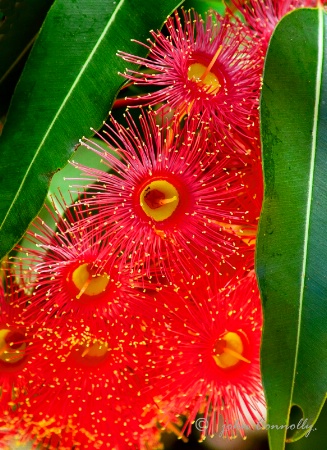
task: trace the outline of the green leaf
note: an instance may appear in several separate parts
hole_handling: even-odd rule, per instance
[[[53,204],[61,216],[65,214],[63,203],[70,204],[78,198],[78,193],[76,189],[71,190],[73,184],[72,179],[76,179],[79,174],[74,166],[67,164],[52,177],[45,203],[39,212],[38,217],[42,219],[51,229],[57,229],[53,215],[48,210],[53,211]],[[104,166],[101,161],[101,157],[95,153],[89,151],[85,146],[79,146],[73,156],[74,161],[86,166],[99,170],[104,170]],[[23,272],[29,273],[29,264],[24,262],[26,249],[31,249],[36,250],[37,246],[36,242],[31,242],[28,236],[24,235],[23,239],[18,243],[25,251],[17,250],[15,256],[22,261]],[[105,143],[97,137],[91,140],[106,149],[106,151],[111,151]],[[87,186],[90,180],[84,179],[78,179],[78,186]],[[35,227],[31,226],[26,230],[35,231]],[[116,152],[112,151],[113,155],[117,157]]]
[[[265,195],[259,231],[257,249],[257,270],[264,308],[264,324],[262,350],[262,366],[263,380],[268,406],[268,425],[285,427],[269,430],[271,450],[283,450],[291,406],[296,405],[301,408],[303,421],[307,419],[306,425],[313,425],[325,399],[327,388],[327,279],[326,275],[327,259],[327,78],[327,18],[322,9],[299,9],[284,17],[275,30],[269,48],[265,65],[261,103],[261,125],[265,187]],[[297,439],[308,432],[297,421],[293,438]]]
[[[225,10],[225,6],[222,0],[185,0],[184,4],[183,5],[185,9],[186,10],[192,8],[198,13],[202,15],[203,18],[210,8],[218,12],[222,15],[224,14]]]
[[[53,0],[32,0],[21,2],[10,1],[4,0],[0,0],[0,85],[8,70],[15,62],[25,49],[27,49],[29,44],[39,30],[48,10],[53,2]]]
[[[136,0],[82,0],[76,1],[56,0],[49,13],[33,48],[15,92],[0,142],[1,159],[0,172],[1,195],[0,210],[0,257],[4,256],[17,242],[40,209],[46,196],[51,177],[59,169],[64,166],[81,137],[91,135],[90,127],[99,128],[109,111],[117,91],[124,80],[118,73],[124,71],[127,64],[115,54],[119,50],[145,56],[146,48],[131,42],[132,37],[144,42],[149,36],[149,30],[159,28],[168,14],[178,5],[178,0],[165,0],[165,2]]]
[[[60,197],[64,200],[67,205],[77,200],[79,194],[81,190],[77,191],[76,184],[83,188],[90,184],[90,180],[86,178],[80,178],[80,174],[75,167],[70,164],[68,164],[55,174],[52,179],[50,184],[47,197],[49,201],[54,201],[60,213],[64,214],[60,204],[55,201],[55,197],[60,193]],[[79,146],[71,159],[78,163],[88,167],[103,171],[105,167],[100,156],[93,152],[90,152],[85,146]],[[104,148],[107,152],[111,152],[114,156],[118,158],[117,154],[114,150],[110,149],[104,141],[94,136],[91,141]],[[76,186],[72,189],[72,185]],[[71,180],[78,180],[77,182]],[[40,212],[42,213],[43,207]]]
[[[286,450],[315,450],[321,448],[321,443],[326,441],[326,436],[327,411],[327,404],[325,403],[324,407],[321,412],[318,419],[311,430],[308,430],[304,438],[299,441],[294,442],[286,444]]]
[[[32,0],[26,1],[0,0],[0,98],[0,116],[7,112],[12,94],[20,76],[30,50],[47,13],[54,0]]]

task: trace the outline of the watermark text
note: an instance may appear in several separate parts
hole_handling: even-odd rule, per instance
[[[316,428],[312,428],[314,427],[308,423],[308,419],[301,419],[297,424],[283,425],[271,424],[267,424],[263,419],[251,427],[243,423],[236,421],[232,424],[224,423],[218,437],[222,437],[227,434],[236,434],[237,431],[265,430],[279,430],[283,429],[288,430],[301,430],[306,431],[304,436],[308,437],[312,431],[316,431]],[[198,418],[195,422],[195,427],[198,431],[203,432],[207,430],[209,426],[209,419],[203,418]]]

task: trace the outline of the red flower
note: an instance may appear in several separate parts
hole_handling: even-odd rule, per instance
[[[137,356],[137,348],[144,345],[140,326],[132,327],[124,321],[111,321],[107,331],[100,330],[95,334],[88,331],[88,327],[79,326],[79,332],[65,333],[62,342],[54,340],[48,344],[44,356],[52,355],[51,368],[37,394],[31,398],[29,404],[24,406],[24,414],[26,439],[31,438],[36,439],[36,443],[52,444],[59,441],[61,448],[80,448],[91,449],[110,448],[122,450],[128,449],[138,441],[141,428],[143,407],[152,399],[146,395],[140,397],[140,390],[144,391],[145,375],[142,363]],[[138,352],[142,358],[142,350]]]
[[[14,276],[6,269],[5,287],[1,287],[0,302],[0,428],[3,424],[10,432],[12,422],[16,423],[20,416],[20,410],[19,405],[25,402],[26,398],[39,383],[44,369],[43,350],[43,342],[37,339],[36,334],[36,326],[27,321],[23,320],[21,312],[18,306],[18,301],[23,302],[29,301],[29,297],[25,294],[23,289],[18,287],[14,280]]]
[[[49,207],[48,210],[57,226],[56,232],[40,218],[36,219],[28,233],[29,240],[36,244],[35,248],[19,248],[20,253],[26,252],[26,257],[21,261],[13,257],[10,262],[23,272],[23,267],[28,267],[27,273],[29,280],[28,287],[32,292],[31,300],[27,303],[21,301],[21,307],[25,309],[24,316],[48,327],[64,326],[71,320],[84,319],[86,325],[99,329],[103,328],[104,320],[121,315],[128,318],[131,314],[129,307],[135,303],[141,305],[146,298],[146,294],[141,291],[147,286],[142,279],[142,273],[132,274],[130,268],[121,264],[119,254],[113,246],[109,234],[104,240],[102,226],[93,226],[81,227],[79,223],[86,216],[83,205],[74,205],[69,210],[63,200],[64,216],[59,211],[53,212]]]
[[[320,0],[243,0],[231,0],[236,7],[243,15],[248,25],[249,25],[262,36],[263,40],[264,50],[266,50],[271,36],[279,20],[289,12],[295,9],[303,7],[316,7],[321,3]]]
[[[218,431],[219,418],[220,414],[224,425],[224,436],[234,437],[238,432],[244,436],[246,428],[251,428],[262,420],[262,410],[265,404],[261,383],[259,357],[262,321],[260,299],[254,273],[250,272],[248,276],[226,289],[218,292],[212,279],[208,287],[204,281],[190,284],[181,288],[178,295],[163,293],[163,301],[167,313],[166,327],[160,332],[159,326],[156,331],[157,337],[157,350],[151,355],[149,365],[155,368],[154,390],[168,403],[167,410],[181,415],[186,413],[187,421],[184,427],[189,432],[197,414],[203,413],[205,426],[201,427],[201,439],[207,434],[212,435]]]
[[[252,251],[254,251],[253,245],[255,245],[258,225],[263,201],[263,179],[261,159],[253,159],[247,170],[244,174],[242,181],[245,189],[245,193],[234,200],[234,206],[236,201],[238,202],[240,210],[246,211],[246,221],[243,225],[231,224],[228,229],[235,235],[236,235],[245,243],[252,247]]]
[[[72,163],[96,183],[88,186],[88,192],[80,202],[87,205],[89,211],[96,212],[77,224],[79,230],[84,225],[103,230],[104,236],[111,234],[119,247],[123,251],[122,264],[126,264],[129,257],[132,268],[140,263],[146,265],[148,273],[151,261],[168,276],[172,266],[181,268],[185,265],[188,271],[194,271],[197,256],[204,255],[218,263],[236,250],[232,234],[224,229],[224,225],[247,223],[245,211],[241,210],[239,202],[233,203],[233,199],[241,195],[244,189],[242,182],[245,168],[243,163],[234,157],[230,158],[220,155],[214,141],[209,142],[208,131],[205,124],[194,117],[186,122],[183,129],[178,128],[162,129],[156,125],[152,114],[140,118],[141,130],[139,131],[133,119],[127,114],[129,128],[125,128],[112,119],[113,126],[108,126],[106,145],[114,150],[121,159],[104,150],[102,146],[87,140],[82,144],[101,156],[110,172],[97,170]],[[192,266],[189,265],[188,258],[192,258]]]
[[[150,106],[167,101],[168,107],[164,105],[161,110],[174,109],[180,116],[186,113],[203,114],[204,119],[209,121],[222,137],[231,129],[237,129],[242,133],[248,134],[253,121],[252,116],[257,114],[263,57],[260,47],[253,33],[238,20],[229,16],[223,17],[211,10],[204,21],[195,11],[183,12],[183,21],[176,10],[174,17],[170,17],[166,23],[166,31],[151,32],[153,40],[149,45],[139,43],[149,50],[148,58],[142,58],[121,52],[117,53],[125,60],[149,69],[151,73],[142,73],[127,68],[124,76],[138,84],[158,86],[158,90],[140,97],[144,105],[144,98]]]
[[[182,420],[178,418],[172,413],[170,415],[165,412],[163,412],[157,402],[154,407],[146,409],[143,414],[144,417],[141,426],[142,431],[140,436],[140,440],[138,450],[147,450],[151,449],[162,450],[166,447],[161,441],[163,432],[171,433],[187,444],[188,440],[180,430],[182,426]]]

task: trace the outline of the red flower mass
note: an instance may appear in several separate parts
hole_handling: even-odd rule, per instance
[[[142,86],[143,95],[126,100],[134,106],[140,103],[154,106],[153,110],[142,111],[138,121],[127,111],[124,126],[111,115],[109,123],[96,134],[103,142],[81,139],[85,151],[100,155],[103,171],[72,162],[83,174],[78,179],[88,182],[75,203],[68,205],[63,196],[53,197],[53,207],[47,207],[49,222],[37,216],[25,236],[30,245],[17,246],[4,264],[0,276],[0,428],[5,446],[16,432],[24,442],[31,441],[34,449],[40,445],[50,449],[162,449],[161,434],[163,428],[172,431],[185,442],[197,414],[202,414],[206,424],[200,437],[217,432],[219,421],[224,423],[224,435],[231,438],[261,421],[264,401],[260,375],[259,355],[262,321],[260,298],[254,272],[254,256],[257,230],[263,195],[258,109],[265,45],[277,21],[289,10],[313,2],[250,2],[232,1],[247,19],[245,25],[228,10],[224,18],[212,10],[203,18],[194,11],[176,13],[167,20],[164,31],[152,32],[148,45],[149,55],[145,58],[118,52],[126,61],[143,66],[140,70],[127,69],[125,78]]]
[[[172,266],[178,265],[189,272],[195,269],[197,257],[204,254],[206,258],[215,260],[218,265],[234,252],[236,238],[230,231],[230,225],[241,225],[247,223],[247,212],[241,208],[241,198],[245,190],[242,180],[249,168],[239,158],[221,155],[213,140],[209,143],[208,130],[205,123],[194,117],[187,121],[182,129],[177,126],[167,129],[157,126],[153,115],[140,117],[141,132],[128,114],[128,128],[125,128],[112,119],[113,125],[106,130],[107,151],[101,146],[88,140],[81,143],[100,155],[109,172],[92,169],[76,163],[74,165],[85,173],[89,180],[93,179],[95,183],[88,186],[88,191],[80,201],[95,213],[80,222],[78,226],[90,226],[103,231],[105,238],[110,233],[123,251],[122,260],[124,266],[129,260],[132,267],[141,263],[146,265],[148,274],[151,263],[160,268],[168,277]],[[115,148],[116,156],[109,152],[109,148]],[[193,268],[188,264],[191,257]]]
[[[39,217],[33,223],[28,234],[28,239],[35,244],[35,248],[25,248],[19,247],[20,254],[26,253],[25,257],[12,257],[11,264],[22,277],[29,278],[25,289],[34,289],[28,302],[23,298],[21,302],[25,317],[38,323],[42,323],[48,327],[64,325],[71,320],[81,319],[97,328],[102,326],[105,320],[109,320],[120,315],[127,320],[131,313],[131,307],[138,307],[146,303],[147,296],[144,290],[146,283],[141,278],[140,274],[131,272],[130,267],[123,266],[120,262],[121,258],[119,254],[113,247],[110,235],[103,238],[101,227],[83,227],[79,224],[86,216],[82,205],[75,205],[69,209],[63,200],[61,205],[65,210],[65,215],[47,208],[56,225],[55,231]],[[24,271],[25,266],[29,267],[26,275]],[[60,200],[55,198],[54,206]]]
[[[151,355],[149,366],[155,368],[156,377],[155,390],[167,403],[167,410],[188,416],[184,428],[189,432],[198,412],[203,414],[206,425],[203,430],[201,438],[218,432],[219,415],[225,426],[225,436],[234,437],[240,432],[243,437],[246,426],[250,429],[261,421],[264,404],[260,374],[259,356],[262,324],[262,318],[259,294],[254,273],[252,271],[238,282],[233,280],[229,287],[217,291],[214,281],[205,281],[205,277],[190,285],[182,288],[178,294],[171,293],[167,295],[163,293],[165,307],[167,311],[165,327],[156,329],[157,351]]]
[[[139,96],[142,103],[153,105],[164,102],[161,110],[172,109],[177,114],[201,114],[218,133],[221,137],[233,130],[246,134],[252,134],[249,130],[253,124],[253,118],[257,113],[261,75],[263,63],[263,54],[254,33],[237,19],[227,15],[223,17],[212,10],[204,20],[194,11],[183,12],[182,20],[177,12],[167,20],[165,32],[153,31],[149,45],[140,43],[149,50],[148,58],[142,58],[121,52],[117,53],[125,60],[149,69],[145,72],[130,69],[126,69],[125,77],[137,84],[158,87],[156,91]],[[135,103],[133,98],[131,104]]]
[[[8,428],[11,432],[12,426],[21,414],[20,405],[25,402],[29,395],[36,391],[40,385],[45,364],[44,359],[44,340],[39,338],[38,334],[38,330],[34,323],[30,321],[23,320],[20,308],[18,306],[18,301],[28,301],[29,299],[22,289],[16,284],[14,275],[6,268],[5,275],[4,290],[0,296],[0,426]]]
[[[243,15],[248,25],[260,35],[263,39],[264,50],[266,50],[268,46],[270,38],[278,22],[288,13],[298,8],[305,7],[316,7],[321,4],[321,0],[246,0],[248,1],[240,0],[232,0],[233,3]]]
[[[62,341],[54,340],[47,345],[45,356],[51,355],[51,372],[45,373],[43,385],[35,396],[24,407],[24,426],[28,436],[34,437],[37,443],[58,439],[62,442],[66,442],[67,448],[75,447],[89,449],[106,447],[121,449],[129,449],[138,442],[141,430],[143,408],[151,398],[139,394],[145,382],[142,362],[137,358],[143,354],[136,349],[142,344],[144,339],[139,326],[134,321],[134,327],[124,321],[112,321],[106,331],[92,333],[81,324],[73,335],[66,332]]]

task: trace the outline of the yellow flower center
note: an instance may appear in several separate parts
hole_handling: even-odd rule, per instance
[[[252,363],[243,356],[244,348],[242,340],[238,334],[234,332],[227,332],[224,336],[218,339],[215,344],[213,358],[218,367],[225,369],[232,367],[236,365],[241,361],[248,363]]]
[[[207,93],[214,95],[218,93],[221,86],[218,78],[211,70],[215,63],[222,49],[221,45],[217,50],[210,62],[208,66],[198,62],[191,64],[188,68],[188,79],[195,82],[201,88]]]
[[[168,219],[175,211],[179,203],[179,194],[176,188],[172,184],[165,180],[155,180],[146,186],[141,193],[140,198],[140,205],[147,216],[159,222]]]
[[[15,364],[24,358],[25,354],[26,347],[26,343],[20,343],[24,338],[23,334],[19,332],[12,331],[9,329],[0,329],[0,361],[11,364]]]
[[[74,270],[72,276],[72,280],[74,284],[79,291],[79,293],[75,298],[80,299],[82,295],[95,296],[105,291],[110,280],[109,275],[105,274],[100,274],[94,273],[94,271],[90,270],[89,264],[85,263]]]
[[[217,94],[221,86],[217,77],[211,72],[207,70],[207,67],[200,63],[194,63],[189,66],[188,71],[188,78],[195,82],[209,94]]]

